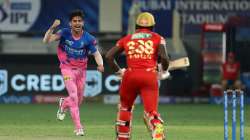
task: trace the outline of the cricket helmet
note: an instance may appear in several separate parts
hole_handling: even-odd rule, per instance
[[[143,12],[139,14],[136,20],[136,24],[139,26],[144,27],[150,27],[155,25],[155,21],[154,17],[151,13],[147,12]]]

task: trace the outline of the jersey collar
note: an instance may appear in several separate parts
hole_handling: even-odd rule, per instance
[[[138,33],[136,32],[150,32],[152,30],[146,29],[138,29],[134,32]]]

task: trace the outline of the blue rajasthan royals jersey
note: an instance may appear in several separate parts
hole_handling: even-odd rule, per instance
[[[92,35],[85,31],[84,31],[82,36],[77,40],[74,39],[71,32],[71,29],[65,28],[56,33],[59,34],[61,36],[58,48],[58,57],[60,61],[61,65],[61,67],[64,65],[68,66],[79,67],[86,66],[87,64],[87,59],[89,54],[92,54],[96,52],[97,50],[95,46],[96,46],[96,39]]]

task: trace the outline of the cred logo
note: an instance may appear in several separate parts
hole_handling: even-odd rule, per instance
[[[8,89],[8,84],[7,86],[8,80],[7,82],[8,76],[7,71],[5,70],[0,70],[0,96],[6,93]]]
[[[43,74],[37,75],[39,74],[30,74],[26,75],[20,74],[15,74],[11,79],[11,86],[13,89],[13,90],[21,92],[22,91],[58,91],[62,91],[65,87],[63,81],[63,77],[62,79],[61,75],[55,74],[56,75]]]

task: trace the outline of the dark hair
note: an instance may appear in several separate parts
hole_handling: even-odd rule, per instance
[[[72,11],[69,16],[70,21],[71,20],[75,17],[78,16],[82,18],[83,19],[84,19],[84,15],[82,10],[77,9],[77,10]]]
[[[136,24],[136,29],[147,29],[153,31],[154,30],[154,26],[145,27],[141,26],[140,26]]]

